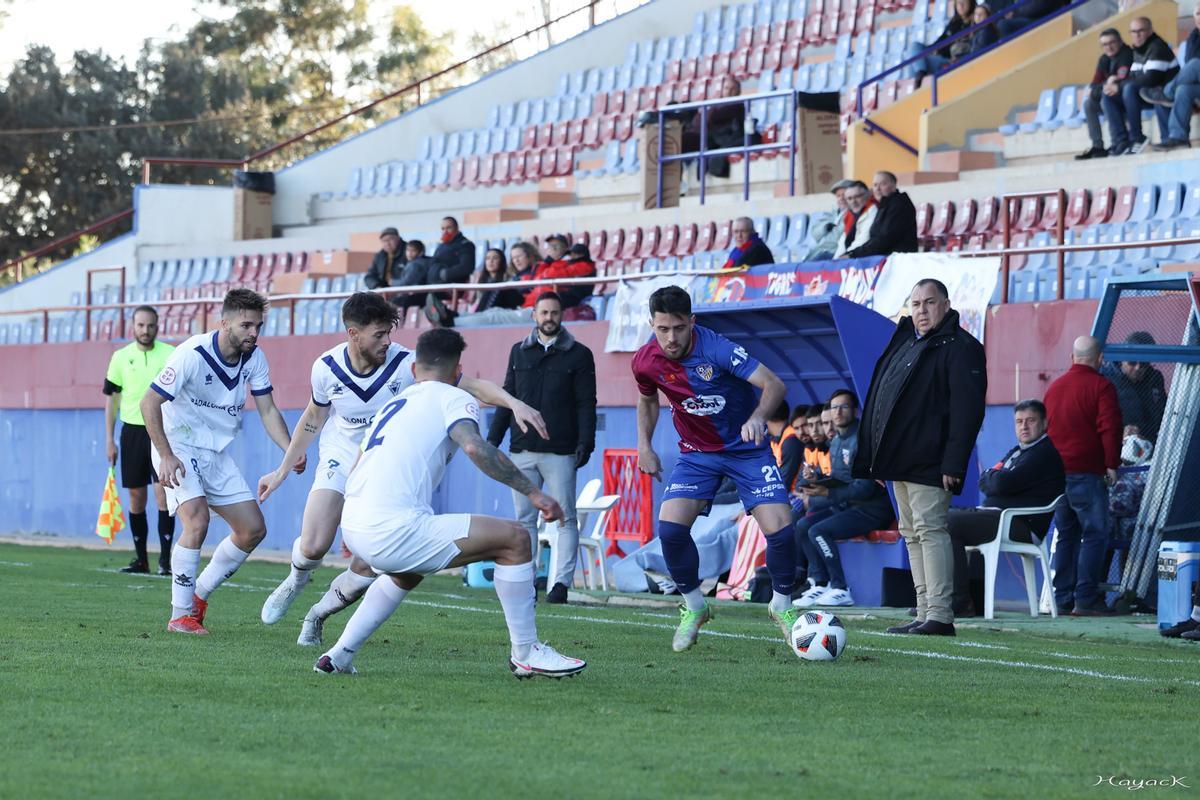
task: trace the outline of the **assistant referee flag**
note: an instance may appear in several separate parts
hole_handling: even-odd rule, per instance
[[[96,528],[96,535],[105,540],[110,545],[118,533],[126,527],[126,523],[115,478],[115,469],[110,466],[102,497]]]

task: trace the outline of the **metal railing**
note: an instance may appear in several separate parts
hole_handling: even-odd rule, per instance
[[[714,156],[741,155],[745,161],[743,184],[743,201],[749,201],[750,175],[749,159],[752,153],[787,150],[789,154],[789,197],[795,194],[797,94],[794,90],[777,90],[749,95],[672,104],[657,109],[658,137],[656,207],[662,208],[664,164],[699,159],[700,205],[705,204],[706,192],[707,158]],[[789,98],[788,120],[778,126],[779,132],[790,131],[785,140],[754,145],[749,142],[755,132],[750,107],[752,102],[765,101],[779,97]],[[743,105],[743,145],[711,149],[707,147],[709,110],[716,106]],[[666,115],[697,109],[700,119],[699,151],[683,152],[669,155],[665,154],[663,128]]]
[[[1019,1],[993,14],[980,23],[973,24],[955,34],[930,44],[918,53],[879,73],[860,82],[856,89],[856,116],[862,119],[865,131],[870,134],[879,133],[914,156],[919,153],[917,148],[863,115],[863,93],[865,88],[935,53],[968,36],[1011,15],[1019,16],[1019,10],[1040,0],[1017,0]],[[1070,13],[1093,0],[1073,0],[1070,3],[1005,36],[977,52],[973,52],[957,59],[930,73],[932,107],[939,106],[938,85],[939,78],[1008,43],[1030,31],[1066,13]]]
[[[386,296],[409,294],[451,293],[450,306],[455,306],[461,295],[476,292],[509,289],[531,289],[550,286],[591,286],[677,275],[711,277],[743,271],[739,269],[710,268],[695,270],[674,269],[623,275],[510,281],[484,284],[475,283],[438,284],[391,287],[368,290]],[[85,312],[84,342],[92,340],[92,315],[96,312],[118,310],[123,325],[126,310],[149,304],[160,311],[160,318],[170,318],[169,309],[175,307],[198,306],[196,313],[202,321],[223,304],[223,297],[176,298],[150,301],[145,300],[134,302],[125,301],[124,267],[111,268],[122,272],[121,303],[90,304],[91,288],[89,281],[88,304],[19,310],[0,310],[0,317],[10,316],[41,317],[41,343],[49,343],[50,314]],[[268,295],[269,305],[276,308],[285,304],[288,309],[288,322],[286,330],[278,330],[274,336],[294,335],[296,328],[296,303],[346,299],[356,291],[336,292]]]
[[[532,38],[577,15],[586,13],[589,30],[597,24],[597,10],[600,0],[590,1],[439,71],[421,78],[414,82],[276,144],[239,159],[217,159],[165,156],[148,156],[142,158],[142,184],[151,184],[151,169],[153,165],[187,166],[226,169],[230,168],[243,169],[350,118],[354,117],[388,101],[409,93],[414,94],[417,108],[430,99],[428,85],[526,39]],[[14,283],[24,279],[23,265],[33,259],[37,259],[133,214],[133,208],[129,208],[0,265],[0,278],[10,273],[15,276]],[[644,0],[637,0],[636,8],[643,4]],[[614,17],[627,12],[614,11]]]
[[[1054,190],[1047,190],[1009,193],[1002,196],[1001,201],[1003,255],[1001,255],[1002,293],[1002,303],[1008,303],[1009,279],[1011,264],[1011,257],[1007,252],[1012,246],[1012,210],[1015,203],[1019,214],[1022,201],[1029,199],[1038,199],[1044,197],[1057,197],[1057,212],[1055,228],[1058,245],[1065,245],[1065,220],[1067,195],[1064,189]],[[1064,298],[1065,271],[1065,255],[1061,250],[1056,252],[1057,282],[1057,300]]]

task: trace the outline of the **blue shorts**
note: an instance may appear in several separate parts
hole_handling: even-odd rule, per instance
[[[772,503],[788,504],[787,492],[771,451],[765,447],[760,450],[752,450],[733,453],[707,453],[687,452],[681,454],[673,470],[662,498],[664,502],[671,499],[680,498],[711,501],[715,495],[723,477],[728,477],[734,482],[746,512],[761,504]]]

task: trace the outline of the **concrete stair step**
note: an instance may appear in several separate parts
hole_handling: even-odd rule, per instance
[[[502,208],[492,208],[488,209],[476,209],[464,211],[464,225],[483,225],[519,221],[532,220],[537,218],[537,211],[532,209]]]
[[[998,160],[996,152],[965,150],[948,150],[930,153],[927,157],[927,165],[929,170],[937,172],[950,172],[957,173],[971,170],[995,168]]]

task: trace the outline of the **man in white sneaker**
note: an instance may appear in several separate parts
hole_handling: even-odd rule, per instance
[[[363,439],[361,455],[347,482],[342,526],[347,546],[383,578],[370,586],[337,643],[317,660],[313,670],[322,673],[354,673],[353,657],[373,632],[379,628],[426,575],[484,560],[495,561],[494,583],[509,630],[511,645],[509,668],[517,678],[538,676],[560,678],[578,673],[586,667],[585,661],[564,656],[538,640],[535,618],[534,569],[530,539],[523,527],[515,521],[464,513],[434,514],[431,499],[448,463],[459,447],[484,474],[526,495],[547,521],[561,520],[563,512],[557,501],[543,493],[501,452],[480,436],[478,401],[456,386],[462,376],[461,354],[466,345],[460,333],[449,329],[428,330],[418,339],[413,372],[416,382],[380,410]]]
[[[827,497],[828,512],[806,527],[807,537],[800,539],[808,561],[809,587],[794,604],[799,607],[826,606],[850,606],[855,604],[847,585],[836,541],[864,535],[889,525],[896,518],[886,488],[873,479],[853,479],[851,470],[858,447],[858,398],[849,389],[840,389],[830,397],[829,407],[836,427],[836,434],[830,445],[831,477],[802,488],[807,497]]]

